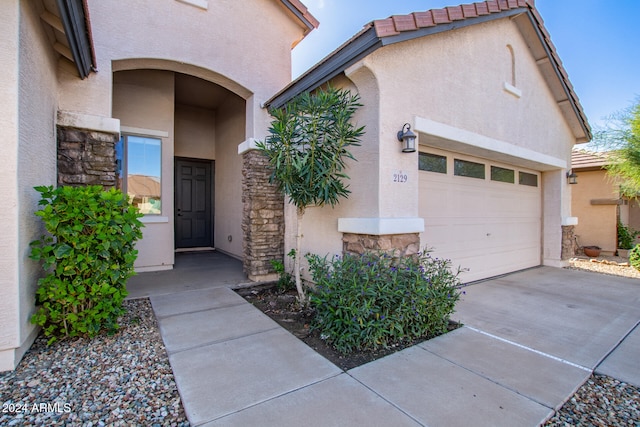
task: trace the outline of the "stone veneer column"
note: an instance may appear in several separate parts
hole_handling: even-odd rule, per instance
[[[100,185],[106,188],[116,187],[116,166],[115,145],[119,139],[119,135],[114,133],[57,126],[57,158],[58,176],[57,180],[58,186],[69,185],[73,186],[86,185]]]
[[[343,233],[343,254],[359,255],[368,251],[373,252],[383,251],[390,254],[395,257],[405,257],[414,255],[418,253],[420,249],[420,242],[419,233],[411,233],[387,235],[376,235],[347,233]]]
[[[565,260],[569,259],[577,254],[578,246],[575,237],[575,226],[571,225],[562,225],[562,238],[561,259]]]
[[[278,190],[276,185],[269,182],[271,172],[268,166],[268,159],[257,150],[248,150],[242,154],[243,158],[243,176],[242,189],[243,217],[242,221],[244,270],[250,280],[256,281],[273,280],[278,277],[271,264],[271,260],[284,260],[284,231],[285,227],[284,212],[284,197]]]

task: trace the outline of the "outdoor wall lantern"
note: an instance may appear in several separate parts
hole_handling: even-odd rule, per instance
[[[397,134],[398,141],[402,141],[404,145],[402,151],[402,152],[407,153],[411,153],[416,151],[415,145],[416,135],[411,131],[411,127],[409,123],[405,123],[402,128]]]
[[[567,181],[568,179],[568,184],[575,185],[573,184],[577,184],[577,179],[578,175],[571,170],[566,173]]]

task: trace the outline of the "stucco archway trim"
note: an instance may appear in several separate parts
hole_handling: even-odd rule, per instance
[[[132,58],[112,61],[112,72],[142,69],[151,69],[178,72],[184,74],[200,78],[223,87],[246,100],[252,96],[253,92],[231,79],[215,71],[191,64],[164,59],[150,58]]]

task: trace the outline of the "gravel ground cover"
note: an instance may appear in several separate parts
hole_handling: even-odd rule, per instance
[[[595,375],[590,378],[558,412],[546,423],[545,427],[583,426],[614,427],[620,426],[633,427],[640,425],[640,389],[606,376]]]
[[[40,335],[15,371],[0,373],[0,426],[188,426],[166,353],[151,306],[148,299],[124,301],[127,312],[120,320],[121,329],[113,336],[101,335],[92,340],[84,339],[69,339],[47,346],[45,338]]]
[[[567,268],[600,273],[605,274],[633,278],[640,279],[640,271],[628,265],[628,259],[619,257],[606,257],[602,256],[597,258],[579,257],[572,258],[569,262],[570,266]]]
[[[15,371],[0,373],[0,426],[188,426],[163,343],[148,299],[124,301],[128,312],[121,320],[121,330],[113,336],[100,336],[92,340],[82,339],[65,340],[48,347],[44,338],[40,335]],[[593,375],[545,426],[640,426],[640,388],[603,376]],[[632,268],[619,265],[620,259],[607,258],[605,263],[575,258],[569,268],[636,278],[640,278],[640,273]]]

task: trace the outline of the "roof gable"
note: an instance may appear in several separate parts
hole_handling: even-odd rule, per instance
[[[317,88],[342,72],[347,68],[379,48],[384,46],[484,22],[508,17],[512,18],[523,35],[541,73],[544,77],[578,142],[587,142],[592,138],[591,130],[581,105],[548,33],[539,14],[530,0],[489,0],[475,3],[448,7],[403,15],[394,15],[385,19],[376,20],[368,24],[359,32],[333,52],[265,103],[268,107],[279,108],[300,93]]]

